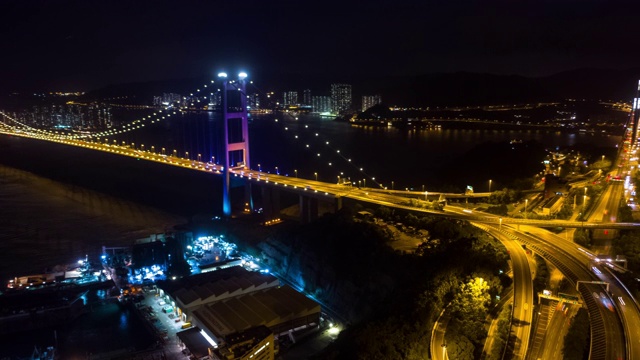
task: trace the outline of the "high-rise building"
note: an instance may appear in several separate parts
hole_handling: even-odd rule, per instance
[[[337,114],[344,111],[351,109],[352,101],[352,96],[351,85],[347,84],[331,84],[331,95],[332,103],[333,107],[332,112]]]
[[[312,96],[312,111],[316,113],[329,113],[333,110],[331,98],[330,96]]]
[[[180,94],[172,93],[163,93],[162,98],[162,103],[165,105],[169,105],[178,104],[181,102],[181,98],[182,98]]]
[[[260,109],[260,98],[258,93],[253,93],[255,94],[251,94],[247,95],[247,105],[250,110],[256,110]]]
[[[295,105],[299,104],[298,103],[298,92],[296,91],[286,91],[288,92],[284,92],[284,96],[283,103],[284,106]]]
[[[302,105],[309,106],[313,105],[312,104],[311,90],[310,89],[306,89],[304,90],[303,91],[303,101]]]
[[[381,96],[379,95],[365,95],[367,96],[362,96],[362,112],[363,112],[372,107],[376,105],[381,103]]]
[[[209,103],[208,107],[212,109],[221,107],[222,105],[222,91],[218,91],[211,94],[209,98]]]

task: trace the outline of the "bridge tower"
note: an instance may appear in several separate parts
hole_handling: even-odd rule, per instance
[[[243,72],[239,73],[237,80],[229,80],[226,73],[222,72],[217,75],[222,81],[222,110],[224,154],[222,157],[224,170],[223,171],[223,214],[226,216],[231,216],[230,180],[230,169],[250,169],[249,137],[246,92],[246,80],[247,74]],[[247,180],[245,191],[245,203],[253,210],[253,204],[251,196],[251,185]]]

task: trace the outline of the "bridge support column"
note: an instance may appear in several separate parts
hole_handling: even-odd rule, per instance
[[[245,185],[244,193],[244,197],[245,211],[250,212],[248,213],[253,213],[254,210],[254,206],[252,192],[252,186],[251,182],[247,178]]]
[[[261,187],[263,207],[263,213],[266,220],[271,220],[279,217],[280,213],[280,191],[266,186]]]
[[[314,198],[307,197],[300,194],[299,200],[300,218],[303,223],[308,223],[318,218],[318,200]]]
[[[343,202],[342,197],[337,196],[334,201],[334,212],[336,213],[340,210],[341,210],[343,206]]]

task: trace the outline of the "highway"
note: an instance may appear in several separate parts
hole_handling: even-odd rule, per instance
[[[565,304],[567,308],[566,315],[562,310],[563,304],[558,303],[558,308],[553,310],[554,312],[549,321],[542,348],[542,354],[536,358],[531,359],[560,360],[564,359],[562,351],[564,344],[564,339],[570,325],[570,320],[577,312],[579,305]]]
[[[616,222],[621,200],[624,193],[624,183],[621,181],[611,181],[603,193],[599,198],[587,219],[589,223],[611,224]],[[595,229],[592,236],[596,243],[594,250],[605,253],[609,252],[611,245],[611,240],[618,234],[612,227],[605,229]]]
[[[494,226],[488,226],[477,223],[471,223],[482,229],[500,241],[508,250],[511,257],[514,283],[513,313],[510,337],[515,335],[516,341],[509,340],[514,343],[513,356],[514,359],[525,359],[529,343],[530,337],[533,313],[533,281],[532,274],[526,253],[521,244],[514,240],[515,236]]]
[[[446,311],[447,307],[444,308],[435,323],[432,332],[430,350],[431,348],[431,358],[434,360],[448,360],[448,354],[446,350],[446,344],[445,335],[447,326],[450,319],[449,315]]]
[[[597,269],[601,266],[592,263],[593,257],[587,252],[580,250],[576,244],[546,230],[530,226],[522,226],[520,232],[512,228],[511,232],[532,249],[555,266],[575,285],[578,281],[611,281],[601,269],[599,276],[593,267]],[[631,347],[627,358],[627,346],[622,322],[630,323],[622,311],[622,319],[618,315],[619,307],[613,307],[614,311],[610,310],[605,300],[593,296],[594,292],[600,296],[600,292],[605,293],[605,298],[609,298],[604,287],[600,285],[580,284],[579,291],[589,311],[592,335],[591,359],[632,359],[638,349]],[[618,294],[622,291],[617,284],[611,283],[610,289],[614,294]],[[640,320],[637,309],[628,308],[629,316],[635,316],[635,319]]]

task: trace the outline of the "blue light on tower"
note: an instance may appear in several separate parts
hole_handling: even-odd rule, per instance
[[[218,77],[225,78],[227,78],[227,73],[225,72],[220,72],[219,74],[218,72]]]

